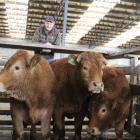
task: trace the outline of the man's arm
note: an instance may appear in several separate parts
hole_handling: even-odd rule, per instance
[[[61,33],[59,32],[56,39],[54,43],[56,45],[61,46]]]
[[[33,42],[39,42],[40,41],[39,38],[40,33],[39,32],[39,28],[37,28],[32,39]]]

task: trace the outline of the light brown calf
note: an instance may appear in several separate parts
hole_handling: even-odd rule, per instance
[[[39,121],[41,121],[41,131],[43,139],[47,139],[49,132],[50,122],[53,111],[54,101],[55,103],[55,97],[56,97],[53,91],[53,90],[55,83],[55,76],[48,62],[44,59],[38,55],[30,55],[27,51],[21,50],[19,50],[9,59],[5,65],[4,69],[0,75],[0,92],[5,92],[9,93],[11,97],[20,101],[25,101],[26,105],[21,103],[21,107],[20,104],[15,109],[15,105],[18,105],[18,103],[11,101],[12,116],[14,128],[16,136],[15,138],[16,140],[21,139],[24,132],[23,121],[25,121],[25,122],[30,120],[31,124],[34,125]]]

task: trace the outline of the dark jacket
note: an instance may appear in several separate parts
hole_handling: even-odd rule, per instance
[[[33,41],[38,42],[47,43],[48,42],[52,44],[53,45],[60,45],[61,43],[61,35],[59,31],[54,27],[51,31],[47,31],[45,27],[45,25],[42,26],[38,27],[40,28],[37,28],[32,39]]]

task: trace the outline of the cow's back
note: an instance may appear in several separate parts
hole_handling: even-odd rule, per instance
[[[104,70],[103,80],[105,87],[105,96],[109,99],[107,100],[111,99],[113,101],[115,110],[117,110],[113,113],[112,114],[112,120],[118,122],[116,121],[120,121],[122,119],[127,117],[129,110],[131,100],[131,96],[129,84],[128,80],[121,69],[120,68],[110,67],[106,67]]]
[[[72,65],[71,66],[68,62],[68,58],[61,58],[63,59],[59,59],[52,62],[50,64],[56,76],[57,81],[60,80],[60,82],[63,78],[64,81],[68,79],[69,77],[73,78],[74,74],[73,76],[75,69],[76,66]]]
[[[104,67],[103,74],[103,80],[105,88],[106,91],[110,91],[115,93],[119,95],[118,96],[120,96],[120,94],[126,90],[126,92],[124,93],[129,94],[131,93],[127,91],[129,91],[129,83],[126,77],[121,69],[113,67],[106,67],[105,69]]]

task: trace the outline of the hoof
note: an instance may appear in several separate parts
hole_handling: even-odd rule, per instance
[[[77,135],[75,136],[74,136],[72,140],[82,140],[81,136]]]

